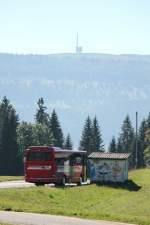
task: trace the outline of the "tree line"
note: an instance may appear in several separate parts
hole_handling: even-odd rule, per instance
[[[122,153],[126,152],[131,154],[129,161],[129,164],[130,168],[142,168],[146,166],[150,166],[150,112],[148,116],[148,117],[143,119],[138,129],[137,136],[134,128],[130,119],[129,115],[126,116],[121,127],[121,131],[117,139],[113,136],[109,146],[109,152],[116,153]],[[137,142],[137,163],[136,160],[136,140]]]
[[[73,144],[69,132],[65,138],[59,121],[58,116],[54,108],[50,116],[49,113],[48,115],[46,106],[45,106],[43,98],[40,98],[37,103],[37,108],[36,113],[34,117],[34,123],[23,121],[19,122],[19,117],[15,109],[8,99],[5,96],[0,103],[0,175],[14,175],[23,173],[23,151],[29,146],[45,145],[46,146],[55,146],[72,150]]]
[[[69,132],[65,138],[57,113],[54,108],[51,114],[47,113],[47,107],[45,106],[44,99],[40,98],[37,103],[37,107],[36,112],[34,116],[34,122],[19,121],[19,117],[14,107],[5,96],[0,103],[0,175],[14,175],[23,173],[23,164],[22,160],[23,156],[23,150],[29,146],[38,145],[42,145],[55,146],[67,149],[73,149],[73,143]],[[118,153],[131,153],[129,164],[130,168],[135,168],[135,149],[136,139],[135,132],[130,119],[127,115],[121,127],[121,131],[117,139],[113,136],[108,148],[109,152]],[[92,119],[88,116],[84,123],[79,143],[79,149],[87,151],[88,156],[92,152],[96,151],[103,152],[105,149],[100,125],[96,116]],[[137,166],[138,168],[143,167],[150,164],[150,113],[147,119],[143,119],[138,130],[138,157]]]

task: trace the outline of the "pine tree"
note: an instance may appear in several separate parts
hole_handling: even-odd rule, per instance
[[[121,140],[120,136],[119,138],[118,136],[116,148],[116,152],[120,153],[123,152]]]
[[[8,171],[11,171],[14,175],[18,173],[19,172],[18,169],[19,169],[18,166],[18,156],[19,150],[17,142],[17,127],[19,123],[19,118],[17,114],[16,113],[15,109],[12,107],[10,115],[10,125],[11,133],[10,138],[11,136],[10,145],[11,146],[10,149],[11,156],[10,158],[11,164],[15,166],[14,167],[13,170],[10,165],[10,170]]]
[[[132,152],[132,145],[134,138],[134,130],[132,126],[131,121],[129,117],[130,116],[126,116],[125,121],[124,119],[123,124],[121,128],[120,140],[122,145],[122,151],[125,152]]]
[[[99,124],[98,125],[98,121],[96,117],[96,115],[94,119],[93,118],[92,129],[92,137],[91,135],[92,141],[92,147],[91,151],[97,151],[104,152],[104,146],[102,138],[102,136]]]
[[[80,142],[79,147],[80,150],[83,150],[87,151],[88,156],[92,151],[93,147],[92,140],[92,122],[89,116],[88,116],[86,120],[83,128]]]
[[[144,157],[145,165],[149,167],[150,167],[150,129],[148,129],[145,134],[145,138],[146,146],[147,146],[144,151]]]
[[[144,150],[147,146],[146,145],[145,138],[147,127],[147,122],[144,118],[139,128],[138,137],[138,160],[137,164],[138,168],[143,167],[144,167],[145,163],[144,162]]]
[[[146,121],[147,127],[147,129],[150,129],[150,112],[149,114]]]
[[[108,149],[109,149],[109,152],[114,153],[118,152],[117,151],[117,146],[115,137],[113,136]]]
[[[18,115],[17,115],[15,110],[6,97],[5,96],[0,104],[0,150],[0,170],[2,175],[15,175],[17,172],[17,162],[18,164],[17,157],[18,153],[17,136],[16,130],[18,125]]]
[[[36,123],[48,125],[46,126],[49,126],[49,116],[46,112],[46,108],[47,109],[45,105],[44,107],[44,99],[42,98],[40,98],[37,103],[38,107],[35,117],[36,121]]]
[[[128,115],[127,115],[124,121],[123,122],[121,129],[121,131],[119,139],[121,147],[121,149],[120,147],[121,152],[131,153],[131,156],[129,160],[129,165],[131,169],[131,167],[133,168],[135,164],[135,139],[134,130],[132,126],[131,121]]]
[[[54,140],[54,146],[55,146],[63,148],[64,142],[63,132],[61,127],[60,124],[58,117],[54,109],[53,111],[50,118],[50,129],[51,129]]]
[[[72,150],[73,148],[73,146],[70,134],[68,133],[67,137],[66,138],[64,147],[65,149],[69,149]]]

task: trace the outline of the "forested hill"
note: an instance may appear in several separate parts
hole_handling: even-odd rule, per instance
[[[15,106],[21,120],[33,121],[36,109],[36,103],[39,97],[43,97],[50,113],[55,107],[59,117],[63,128],[66,133],[70,132],[75,145],[77,146],[81,131],[84,121],[88,115],[93,116],[96,114],[100,123],[104,140],[107,145],[113,135],[117,135],[120,129],[121,124],[127,113],[133,121],[137,109],[141,118],[147,115],[150,110],[150,56],[132,55],[116,55],[94,54],[83,54],[79,55],[75,54],[38,55],[24,55],[0,54],[0,97],[6,95]]]

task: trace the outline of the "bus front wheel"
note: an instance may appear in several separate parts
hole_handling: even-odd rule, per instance
[[[44,186],[44,183],[35,183],[36,186]]]
[[[81,186],[82,184],[83,179],[84,178],[80,177],[78,182],[77,183],[78,186]]]

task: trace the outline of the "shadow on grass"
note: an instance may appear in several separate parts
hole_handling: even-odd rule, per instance
[[[64,186],[58,184],[53,187],[63,189],[72,188],[78,187],[79,186],[72,184],[74,185],[68,184]]]
[[[136,184],[136,183],[131,180],[128,180],[122,183],[123,182],[107,182],[103,183],[103,182],[96,183],[98,187],[99,186],[103,186],[112,187],[117,189],[118,187],[118,189],[122,188],[120,189],[125,189],[131,191],[138,191],[143,187]]]

